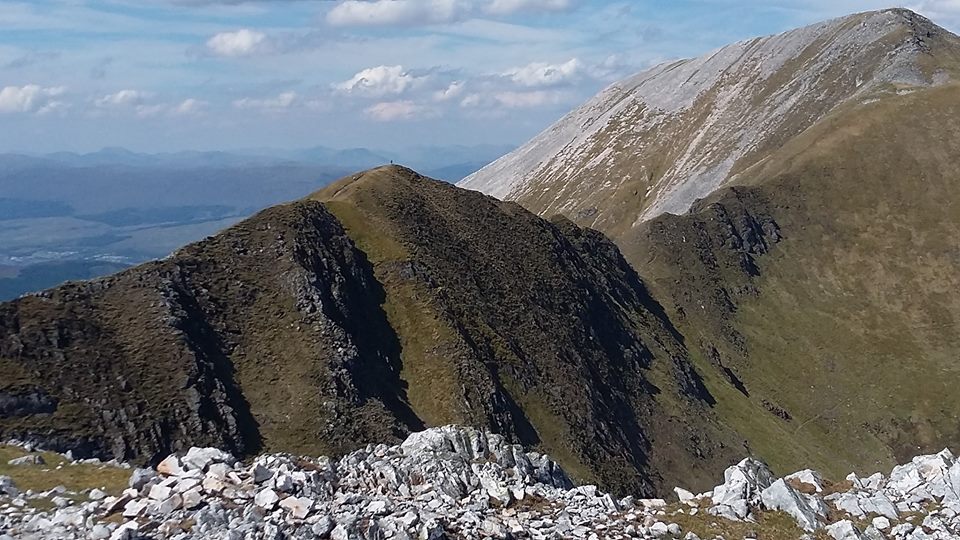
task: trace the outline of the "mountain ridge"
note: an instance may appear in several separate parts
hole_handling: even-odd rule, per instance
[[[658,492],[681,476],[688,482],[705,482],[732,458],[742,440],[710,414],[713,399],[691,362],[680,337],[615,246],[598,232],[579,228],[568,220],[544,221],[518,206],[430,179],[395,165],[347,177],[306,199],[268,209],[215,236],[180,249],[166,259],[142,265],[107,278],[67,285],[0,305],[0,438],[27,440],[78,454],[151,461],[170,451],[208,443],[245,456],[268,450],[339,454],[374,441],[397,441],[408,432],[453,422],[490,427],[514,441],[548,450],[576,476],[625,492]]]
[[[506,197],[541,215],[564,214],[579,225],[598,228],[615,242],[686,340],[693,362],[717,400],[716,413],[747,440],[752,450],[783,470],[805,462],[828,472],[878,463],[893,464],[919,449],[934,451],[959,440],[953,412],[960,406],[942,376],[954,372],[960,331],[960,276],[956,262],[960,247],[960,178],[957,173],[960,39],[907,9],[856,14],[796,31],[795,35],[823,34],[823,28],[882,36],[837,57],[823,69],[801,72],[834,45],[824,38],[784,66],[768,87],[733,95],[742,78],[699,96],[700,104],[677,115],[658,116],[657,129],[647,130],[643,114],[599,121],[605,137],[592,142],[607,152],[609,169],[585,167],[599,154],[577,158],[592,147],[576,142],[510,172],[510,161],[536,149],[539,138],[487,169],[500,171],[503,186],[528,177],[531,182]],[[686,154],[709,167],[729,159],[735,164],[715,183],[695,174],[680,178],[693,189],[681,210],[656,213],[672,186],[638,174],[663,161],[665,171]],[[780,94],[814,107],[790,109],[802,119],[766,138],[741,137],[738,102],[751,112],[775,110]],[[790,34],[733,45],[729,51],[769,44]],[[857,75],[866,72],[885,74],[871,90],[866,77],[858,87]],[[584,124],[561,122],[540,136],[550,139],[558,125],[578,132]],[[602,95],[570,116],[601,114],[589,106],[606,98]],[[703,122],[717,110],[734,115],[712,125]],[[577,170],[567,175],[552,173],[555,162]],[[753,154],[730,152],[747,141]],[[899,56],[907,68],[888,69]]]
[[[910,88],[943,85],[960,71],[960,39],[907,9],[892,9],[851,15],[772,36],[741,41],[700,57],[663,64],[614,84],[515,151],[461,181],[458,185],[519,202],[542,216],[561,212],[583,225],[618,231],[637,224],[631,217],[639,213],[640,222],[665,212],[682,213],[695,201],[728,182],[768,151],[816,123],[844,103],[874,99]],[[927,56],[945,56],[942,69]]]

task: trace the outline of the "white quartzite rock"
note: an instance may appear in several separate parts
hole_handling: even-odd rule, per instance
[[[864,536],[856,527],[853,523],[847,520],[843,520],[825,527],[827,532],[834,540],[865,540]]]
[[[272,489],[266,488],[257,493],[254,499],[254,504],[267,510],[271,510],[275,508],[280,499],[279,495]]]
[[[745,519],[749,516],[750,507],[758,506],[760,502],[760,493],[774,482],[774,475],[765,464],[752,458],[746,458],[736,465],[727,468],[724,474],[724,483],[718,486],[713,491],[712,498],[713,506],[711,512],[734,520]]]
[[[702,512],[747,521],[771,510],[785,511],[809,532],[823,526],[831,538],[843,540],[943,540],[960,538],[960,499],[955,495],[960,468],[949,452],[919,457],[895,470],[889,483],[881,473],[865,478],[850,475],[851,489],[823,497],[824,483],[815,471],[805,470],[777,480],[763,464],[750,458],[726,470],[723,483],[711,492],[697,495],[679,488],[674,491],[685,506],[672,509],[661,499],[616,498],[592,485],[573,487],[563,470],[545,456],[526,452],[500,437],[469,428],[447,426],[412,435],[401,446],[370,445],[336,460],[304,458],[282,454],[258,456],[247,466],[219,452],[193,448],[187,456],[166,458],[159,476],[148,470],[132,470],[130,485],[119,498],[89,491],[86,498],[61,487],[40,494],[26,493],[17,498],[0,493],[0,540],[4,534],[23,540],[66,540],[143,537],[158,540],[201,540],[348,538],[358,540],[402,540],[452,538],[527,538],[531,540],[658,538],[700,540],[670,521],[670,512],[690,514]],[[861,531],[853,521],[827,522],[827,502],[871,524]],[[61,507],[50,511],[35,511],[30,500],[42,495]],[[119,512],[130,521],[124,526],[99,522],[103,517]],[[900,507],[916,513],[910,522],[900,521]],[[11,482],[0,478],[0,491]]]
[[[761,502],[767,509],[783,511],[792,516],[805,531],[812,532],[820,528],[827,513],[822,501],[818,498],[808,497],[798,492],[783,479],[779,479],[761,492]]]
[[[218,449],[212,448],[200,448],[192,447],[181,460],[183,467],[188,470],[195,470],[204,471],[210,466],[216,463],[225,463],[232,464],[235,460],[230,454]]]
[[[185,472],[181,465],[180,459],[174,455],[170,455],[158,464],[156,469],[158,473],[168,476],[179,476],[184,474]]]

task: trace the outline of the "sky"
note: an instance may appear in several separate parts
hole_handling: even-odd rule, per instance
[[[916,0],[899,3],[864,0],[633,0],[29,0],[0,0],[0,152],[92,151],[113,145],[146,152],[256,148],[357,147],[396,149],[419,145],[520,144],[614,81],[664,61],[699,55],[728,43],[855,12],[896,6],[912,8],[955,32],[960,28],[960,0]]]

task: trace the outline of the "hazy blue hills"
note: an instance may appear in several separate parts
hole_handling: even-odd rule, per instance
[[[110,147],[91,153],[60,152],[40,155],[0,154],[0,300],[12,299],[26,292],[52,287],[66,280],[90,278],[150,259],[163,257],[184,244],[206,237],[266,207],[300,198],[349,173],[392,162],[413,165],[435,178],[456,182],[511,149],[505,146],[416,147],[398,153],[364,148],[336,149],[321,146],[297,150],[249,149],[238,151],[191,151],[150,154]]]

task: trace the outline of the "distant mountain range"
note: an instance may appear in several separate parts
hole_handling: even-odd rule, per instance
[[[396,162],[415,163],[435,177],[456,182],[510,149],[496,146],[418,147],[395,153],[360,148],[342,150],[320,147],[298,150],[253,149],[235,152],[183,152],[159,154],[139,153],[116,147],[85,154],[62,152],[42,155],[0,154],[0,236],[0,264],[9,268],[0,278],[0,301],[56,285],[67,279],[85,279],[166,254],[187,243],[205,237],[269,205],[301,197],[354,170]]]
[[[26,154],[18,153],[0,154],[0,169],[8,171],[24,168],[34,168],[56,164],[78,167],[103,166],[111,165],[150,168],[190,169],[211,167],[270,166],[295,164],[334,167],[346,170],[370,168],[394,162],[417,168],[439,179],[455,182],[513,149],[511,145],[482,145],[472,146],[454,145],[450,146],[418,146],[398,151],[389,151],[363,148],[337,149],[321,146],[291,150],[264,148],[255,148],[232,151],[188,151],[165,153],[143,153],[112,147],[89,153],[58,152],[45,154]]]

